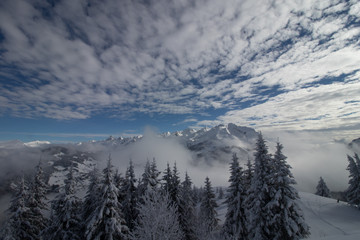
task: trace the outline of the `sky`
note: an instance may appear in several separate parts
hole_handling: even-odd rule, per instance
[[[103,139],[109,136],[129,136],[143,133],[146,126],[152,126],[160,132],[212,126],[222,123],[233,123],[263,131],[283,131],[316,132],[330,134],[333,138],[351,140],[360,136],[360,1],[318,1],[212,0],[148,0],[144,1],[116,0],[93,1],[53,0],[1,0],[0,5],[0,141],[18,139],[22,141],[49,140],[53,142],[86,141],[93,139]]]

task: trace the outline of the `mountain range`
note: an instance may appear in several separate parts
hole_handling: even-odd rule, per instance
[[[224,125],[220,125],[210,128],[203,128],[198,130],[192,129],[186,129],[182,131],[170,132],[148,136],[147,134],[125,138],[121,137],[110,137],[105,140],[63,144],[52,144],[46,141],[37,141],[26,143],[17,140],[4,142],[0,142],[0,162],[2,171],[0,174],[0,194],[8,191],[10,180],[20,173],[16,169],[22,169],[26,175],[28,170],[33,170],[35,165],[41,160],[47,174],[49,183],[55,190],[63,184],[63,180],[69,166],[73,165],[77,173],[77,178],[84,178],[89,171],[97,164],[99,159],[103,161],[110,152],[122,156],[127,156],[127,158],[122,160],[128,162],[128,156],[134,156],[139,151],[150,143],[149,149],[153,148],[152,142],[160,141],[156,147],[161,149],[162,145],[169,143],[176,147],[176,150],[180,148],[188,154],[190,159],[183,159],[189,161],[194,167],[200,164],[205,164],[210,166],[214,164],[226,164],[230,162],[232,154],[236,153],[241,161],[245,163],[248,159],[253,157],[253,152],[258,134],[253,128],[238,126],[232,123]],[[356,139],[349,144],[349,147],[353,149],[360,149],[360,139]],[[146,158],[152,158],[151,151],[145,150]],[[118,154],[127,152],[127,154]]]

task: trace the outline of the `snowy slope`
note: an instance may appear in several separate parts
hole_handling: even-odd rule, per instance
[[[310,193],[301,192],[299,204],[303,211],[305,220],[310,227],[311,235],[306,239],[315,240],[325,239],[334,240],[360,240],[360,211],[353,207],[351,207],[347,204],[343,202],[337,203],[337,200],[318,196]],[[217,209],[218,217],[220,221],[220,225],[224,223],[227,208],[225,202],[224,204],[225,199],[216,199],[219,206]]]
[[[356,240],[360,239],[360,211],[355,208],[350,206],[343,202],[337,203],[337,200],[328,198],[320,197],[310,193],[300,193],[301,200],[300,205],[303,210],[306,222],[309,224],[311,232],[309,239],[319,239]]]

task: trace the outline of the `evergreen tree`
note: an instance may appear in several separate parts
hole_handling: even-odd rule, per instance
[[[41,166],[41,162],[40,161],[36,167],[36,173],[34,179],[34,181],[32,187],[33,197],[37,204],[37,207],[42,210],[46,210],[47,208],[46,199],[47,201],[46,195],[48,188],[48,184],[45,183],[44,178],[44,174]]]
[[[169,188],[169,195],[172,202],[178,207],[179,206],[179,202],[180,184],[180,180],[179,173],[177,169],[176,163],[175,162],[173,169],[171,179],[171,184]]]
[[[218,199],[223,199],[224,197],[224,192],[222,187],[219,188]]]
[[[169,193],[171,187],[172,181],[172,173],[171,169],[169,165],[169,163],[167,163],[167,167],[165,171],[164,172],[163,179],[162,177],[163,183],[163,190],[168,193]]]
[[[151,164],[150,163],[148,159],[145,166],[144,173],[142,174],[142,178],[138,188],[139,192],[139,196],[143,196],[147,190],[148,189],[150,188],[155,189],[159,187],[160,183],[158,177],[160,173],[157,169],[156,161],[154,158]]]
[[[277,240],[288,239],[299,239],[307,237],[310,234],[308,225],[306,224],[301,210],[297,203],[299,199],[298,192],[292,185],[297,184],[290,170],[291,166],[287,164],[286,159],[282,152],[283,146],[279,143],[277,143],[276,150],[274,157],[274,168],[275,173],[272,179],[272,192],[270,193],[272,201],[268,203],[266,207],[271,214],[272,218],[270,222],[272,226],[272,235],[271,239]]]
[[[355,154],[354,158],[348,155],[347,157],[348,157],[349,164],[347,168],[350,174],[349,177],[349,186],[346,192],[346,197],[349,204],[353,205],[357,205],[360,210],[360,161],[359,157],[355,152]]]
[[[42,212],[47,209],[46,200],[47,200],[46,195],[47,189],[48,187],[44,180],[43,172],[40,161],[36,168],[36,172],[32,183],[31,184],[31,193],[27,201],[27,204],[31,213],[30,216],[29,221],[32,226],[32,230],[34,234],[34,239],[40,239],[43,232],[47,226],[47,219],[44,217]]]
[[[200,206],[200,215],[199,213],[200,220],[204,225],[201,227],[204,229],[205,233],[210,233],[217,227],[218,223],[217,214],[216,209],[218,206],[215,200],[215,195],[212,188],[211,183],[208,177],[206,177],[204,190],[201,203]]]
[[[256,145],[256,149],[254,154],[255,158],[254,167],[254,174],[252,180],[251,185],[248,191],[248,195],[246,199],[248,222],[248,238],[256,240],[271,239],[272,234],[274,230],[270,222],[273,217],[266,206],[272,200],[270,194],[271,184],[273,176],[273,169],[271,157],[268,152],[267,147],[263,138],[262,134],[260,132]]]
[[[136,221],[138,213],[137,206],[137,189],[135,185],[136,184],[136,180],[132,160],[130,160],[125,176],[124,184],[122,188],[122,192],[124,193],[124,199],[122,204],[122,208],[124,215],[125,220],[131,232],[134,228]]]
[[[19,183],[16,187],[14,195],[11,200],[11,204],[8,211],[9,215],[9,218],[1,234],[1,239],[8,240],[32,240],[37,238],[37,233],[33,231],[33,226],[29,220],[31,217],[31,212],[27,205],[27,200],[30,195],[23,176]]]
[[[159,178],[160,173],[157,168],[157,166],[155,158],[153,158],[153,160],[150,166],[150,186],[153,188],[157,188],[161,186]]]
[[[86,227],[91,219],[91,216],[96,209],[99,204],[100,206],[100,199],[101,195],[100,194],[101,190],[100,179],[101,174],[97,168],[95,168],[89,173],[90,181],[85,198],[82,211],[82,218],[84,221],[84,226]]]
[[[110,240],[115,239],[122,240],[128,238],[128,228],[125,224],[122,211],[121,212],[122,207],[118,199],[119,190],[116,186],[114,182],[114,178],[113,167],[111,164],[111,159],[109,155],[107,167],[103,171],[103,179],[101,183],[100,198],[97,204],[99,204],[91,216],[86,227],[85,235],[87,240]]]
[[[330,191],[322,177],[320,177],[320,179],[316,188],[316,190],[315,194],[323,197],[327,197],[330,198],[330,196],[331,198]]]
[[[179,220],[180,226],[184,234],[184,239],[187,240],[194,240],[198,238],[196,238],[195,227],[196,218],[195,211],[195,204],[193,200],[192,193],[192,183],[190,177],[189,178],[187,171],[185,174],[185,179],[182,183],[182,186],[180,191],[179,206],[178,210],[179,214]]]
[[[138,221],[135,226],[134,232],[131,235],[131,239],[136,240],[183,240],[183,234],[179,224],[176,206],[171,202],[167,193],[161,195],[158,190],[150,188],[145,192],[142,203],[139,207]]]
[[[138,187],[139,194],[137,195],[142,196],[143,196],[148,188],[150,188],[151,185],[150,184],[151,173],[151,169],[149,160],[147,160],[145,166],[143,174]]]
[[[120,189],[122,185],[123,185],[125,180],[124,179],[121,175],[121,173],[119,173],[118,169],[115,170],[114,179],[114,183],[116,186],[116,187]]]
[[[73,175],[73,168],[71,165],[69,172],[65,181],[64,193],[60,194],[57,199],[53,201],[52,209],[51,224],[48,230],[49,239],[60,240],[72,240],[83,239],[81,229],[81,220],[80,216],[81,212],[81,203],[80,199],[76,196],[75,189],[75,181]]]
[[[246,207],[245,205],[246,191],[243,184],[243,174],[242,169],[239,165],[238,158],[234,153],[230,167],[230,177],[229,179],[230,185],[227,191],[228,192],[226,200],[227,206],[228,206],[226,216],[225,222],[223,228],[223,232],[226,237],[230,239],[243,239],[247,236],[246,225],[247,224],[245,211]]]
[[[253,165],[252,164],[250,160],[250,159],[249,157],[246,165],[246,167],[247,167],[245,171],[244,172],[244,187],[245,189],[249,189],[251,185],[252,180],[254,173]]]

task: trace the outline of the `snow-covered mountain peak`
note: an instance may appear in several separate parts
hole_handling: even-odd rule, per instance
[[[39,146],[51,144],[49,141],[39,141],[37,140],[35,141],[24,143],[25,146],[30,147],[39,147]]]

